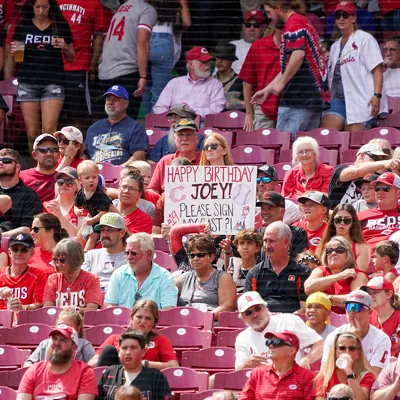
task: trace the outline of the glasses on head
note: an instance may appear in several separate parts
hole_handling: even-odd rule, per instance
[[[6,164],[10,164],[14,162],[16,163],[17,162],[13,159],[9,157],[1,157],[0,160],[1,163]]]
[[[346,351],[347,350],[351,352],[354,352],[359,350],[359,347],[355,346],[349,346],[339,345],[341,346],[337,346],[336,349],[342,352]]]
[[[384,46],[383,48],[384,52],[395,53],[395,52],[400,50],[400,48],[393,48]]]
[[[176,133],[175,135],[180,139],[190,139],[194,137],[196,135],[192,133]]]
[[[56,264],[60,263],[61,264],[65,264],[66,262],[66,258],[58,257],[53,257],[53,262]]]
[[[390,192],[391,188],[391,186],[375,186],[374,190],[376,191],[374,192],[378,192],[382,190],[384,190],[382,191],[386,193]]]
[[[257,181],[256,179],[257,184],[260,184],[261,182],[265,184],[270,183],[272,180],[272,178],[268,176],[266,177],[257,177]]]
[[[352,222],[352,218],[348,217],[335,217],[334,219],[334,223],[337,224],[345,223],[343,224],[347,225],[350,225]]]
[[[37,148],[36,151],[40,152],[38,153],[45,154],[49,153],[51,154],[55,154],[59,152],[59,149],[54,147],[50,147],[46,148]]]
[[[338,12],[334,13],[334,17],[337,21],[338,20],[342,17],[347,20],[350,16],[350,15],[354,15],[355,14],[350,14],[346,12],[342,11],[343,12]]]
[[[132,251],[126,250],[125,252],[126,256],[130,256],[130,255],[134,257],[137,256],[138,253],[136,251],[130,250]]]
[[[57,140],[59,144],[62,143],[66,145],[69,145],[70,141],[71,140],[67,140],[69,139],[59,137]]]
[[[365,306],[363,304],[359,303],[354,303],[350,302],[345,304],[345,311],[349,313],[349,312],[353,311],[356,313],[358,313],[364,310]]]
[[[31,229],[31,231],[35,232],[33,233],[38,233],[41,228],[45,228],[44,227],[38,226],[33,226]]]
[[[30,249],[27,247],[23,246],[19,246],[19,247],[14,246],[10,248],[10,251],[13,253],[24,253],[24,254],[29,252]]]
[[[312,153],[313,151],[313,149],[304,149],[306,150],[301,150],[297,151],[297,154],[298,156],[303,155],[308,155]]]
[[[244,313],[243,311],[244,316],[249,317],[254,313],[252,312],[260,312],[262,310],[262,306],[261,305],[257,305],[252,309],[245,310]]]
[[[74,180],[73,179],[69,179],[59,178],[58,180],[57,178],[57,183],[60,187],[61,186],[65,185],[69,187],[73,186],[74,182]]]
[[[189,254],[188,255],[189,259],[195,259],[196,257],[200,259],[200,258],[204,258],[210,253],[191,253]]]
[[[209,149],[214,150],[216,150],[217,149],[219,144],[217,143],[210,143],[212,144],[208,144],[203,147],[203,150],[206,151],[211,150]]]
[[[265,344],[266,344],[267,347],[270,347],[272,344],[275,348],[277,347],[288,346],[292,347],[291,345],[284,341],[280,339],[267,339]]]
[[[343,254],[347,252],[346,248],[342,247],[338,247],[334,248],[330,247],[331,248],[326,248],[326,255],[331,254],[335,252],[337,254]]]
[[[246,23],[243,25],[247,28],[249,28],[253,27],[257,29],[261,27],[261,24],[259,23]]]
[[[137,192],[141,191],[139,189],[132,186],[126,185],[120,185],[120,189],[123,191],[133,192],[135,191],[139,191]]]

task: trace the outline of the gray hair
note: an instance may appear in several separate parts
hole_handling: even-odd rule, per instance
[[[288,225],[286,224],[282,221],[276,221],[269,224],[264,232],[277,231],[277,237],[283,239],[287,239],[290,243],[292,239],[292,233]]]
[[[65,256],[70,271],[76,270],[80,268],[84,261],[84,253],[82,247],[79,242],[74,239],[70,238],[66,238],[58,242],[53,250],[53,256]]]
[[[154,254],[155,246],[154,247],[154,242],[152,236],[146,233],[142,232],[138,233],[136,233],[131,235],[127,240],[127,243],[139,242],[140,246],[140,250],[143,251],[151,250],[152,254]]]
[[[319,145],[317,141],[313,138],[308,136],[302,136],[295,140],[292,147],[292,165],[296,165],[298,162],[297,157],[298,147],[305,144],[310,145],[310,146],[315,153],[317,162],[319,162],[320,156],[319,149]]]

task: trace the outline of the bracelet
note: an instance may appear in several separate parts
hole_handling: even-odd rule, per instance
[[[147,77],[144,77],[140,76],[140,79],[144,79],[147,80]]]

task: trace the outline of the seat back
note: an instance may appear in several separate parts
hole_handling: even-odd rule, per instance
[[[13,313],[11,310],[0,310],[0,328],[11,328],[13,321],[14,314]]]
[[[166,241],[163,237],[153,237],[154,247],[155,245],[155,250],[161,251],[165,253],[170,253],[168,244]]]
[[[224,347],[213,347],[196,351],[189,351],[183,352],[181,365],[190,368],[200,371],[205,371],[210,373],[219,372],[225,372],[234,370],[235,364],[235,349]]]
[[[218,327],[219,328],[224,328],[243,329],[247,327],[241,318],[239,318],[239,313],[237,312],[222,312],[219,314]]]
[[[1,371],[0,374],[0,386],[6,386],[10,388],[17,389],[18,389],[19,384],[25,372],[29,367],[24,367],[26,368],[21,368],[16,370],[10,371]]]
[[[348,321],[346,315],[347,314],[337,314],[333,312],[332,312],[330,316],[330,321],[331,325],[335,327],[339,327],[343,325],[348,323]]]
[[[334,167],[338,164],[339,158],[339,151],[334,149],[330,149],[323,147],[319,147],[319,160],[320,162],[331,166]],[[292,162],[292,150],[284,150],[280,151],[279,160],[281,164],[283,162],[290,163]]]
[[[273,128],[265,129],[261,128],[253,131],[245,131],[241,130],[237,132],[236,139],[236,146],[247,145],[251,145],[260,146],[266,148],[273,148],[277,150],[282,149],[286,150],[290,149],[290,144],[291,136],[290,132],[279,131]]]
[[[40,309],[26,311],[28,310],[19,311],[18,316],[17,323],[18,325],[27,324],[36,324],[41,323],[50,326],[56,326],[56,320],[60,312],[62,311],[62,307],[45,307]]]
[[[21,368],[29,357],[31,352],[28,350],[22,350],[12,346],[4,345],[0,347],[0,368],[3,369],[11,369],[9,370]]]
[[[218,133],[222,135],[226,140],[229,148],[232,148],[232,146],[234,142],[234,134],[232,131],[222,130],[221,130],[217,128],[201,128],[199,131],[199,133],[201,133],[207,136],[208,135],[212,133]]]
[[[304,136],[308,136],[313,138],[317,141],[319,145],[328,149],[335,149],[341,152],[349,148],[350,138],[350,133],[346,131],[341,131],[334,129],[318,128],[311,131],[300,131],[295,134],[295,139]]]
[[[205,116],[204,127],[209,128],[220,128],[218,129],[237,131],[243,129],[245,118],[245,113],[241,111],[228,111],[217,114],[210,114]]]
[[[91,343],[94,348],[99,347],[110,335],[115,334],[120,334],[126,330],[126,329],[121,326],[117,325],[113,325],[109,324],[110,325],[99,325],[84,329],[84,335],[87,340]]]
[[[104,178],[105,182],[105,186],[108,187],[118,188],[119,182],[119,176],[120,172],[123,167],[121,166],[117,166],[107,162],[100,162],[96,163],[99,168],[99,172]]]
[[[103,366],[101,367],[95,367],[93,370],[95,374],[96,380],[99,383],[102,376],[104,372],[107,368],[108,367]]]
[[[2,386],[0,386],[0,400],[16,400],[17,398],[17,391],[8,387]]]
[[[164,130],[156,128],[147,128],[146,131],[149,141],[149,147],[150,149],[154,147],[159,140],[163,137],[168,135],[169,134],[169,130]]]
[[[213,327],[214,317],[213,313],[209,312],[203,312],[195,308],[191,307],[176,307],[171,309],[165,310],[160,310],[159,315],[159,319],[158,326],[162,327],[178,325],[185,326],[190,326],[205,330],[212,331]]]
[[[237,371],[224,373],[216,373],[214,379],[214,388],[235,391],[241,391],[249,378],[252,371],[252,369],[244,369]]]
[[[279,182],[282,182],[288,170],[290,170],[292,167],[289,160],[285,161],[287,162],[282,162],[274,164],[273,166],[277,173]]]
[[[43,340],[47,339],[49,335],[53,328],[50,326],[43,324],[38,323],[36,324],[25,324],[19,325],[13,328],[7,329],[6,340],[6,345],[16,346],[20,348],[24,348],[35,349],[39,344]],[[0,329],[0,335],[2,333]]]
[[[271,149],[264,149],[260,147],[248,145],[249,146],[239,146],[232,149],[231,152],[233,158],[233,162],[238,165],[255,165],[260,166],[265,164],[272,165],[274,164],[275,156],[275,151]]]
[[[222,331],[218,332],[217,337],[217,346],[220,347],[226,347],[235,348],[235,344],[237,336],[244,330],[242,329],[238,329],[236,330]]]
[[[112,307],[104,309],[98,310],[91,310],[85,311],[84,316],[84,325],[88,327],[91,326],[96,326],[106,324],[125,326],[129,324],[131,309],[126,307],[119,307]]]
[[[166,269],[171,272],[175,272],[177,270],[177,266],[174,257],[171,255],[158,250],[154,251],[153,261],[161,267]]]
[[[350,148],[359,149],[362,145],[367,144],[371,140],[376,138],[380,138],[388,140],[391,143],[392,147],[399,146],[400,144],[400,130],[392,127],[380,127],[374,128],[366,131],[358,132],[352,132],[351,137],[350,144]]]
[[[180,400],[202,400],[207,399],[217,392],[222,392],[221,390],[215,389],[210,389],[201,392],[195,393],[182,393],[180,396]]]
[[[168,120],[166,116],[169,113],[167,112],[159,114],[147,114],[145,120],[145,125],[146,129],[149,128],[167,128],[169,129],[171,124]],[[197,115],[194,121],[198,128],[199,128],[200,124],[200,119],[201,119],[199,115]]]
[[[177,392],[188,391],[197,392],[207,390],[208,388],[209,375],[207,373],[194,371],[193,369],[181,367],[175,368],[167,368],[162,370],[163,374],[167,379],[172,392],[176,394]]]
[[[160,333],[171,341],[172,346],[174,350],[178,350],[181,348],[185,348],[198,349],[207,348],[211,347],[212,335],[211,331],[201,331],[195,327],[189,326],[170,326],[159,330]]]

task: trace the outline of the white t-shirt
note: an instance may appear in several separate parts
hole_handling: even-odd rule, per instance
[[[391,345],[390,339],[386,333],[369,324],[369,331],[362,341],[362,345],[366,359],[372,367],[377,367],[382,368],[390,363]],[[322,362],[326,362],[327,359],[336,334],[345,332],[350,329],[350,324],[346,324],[339,327],[327,337],[324,344],[324,348]]]
[[[264,330],[263,332],[256,332],[250,327],[249,327],[238,335],[235,344],[236,354],[235,369],[244,362],[253,354],[257,354],[268,351],[268,348],[265,344],[266,340],[263,336],[268,332],[275,332],[283,330],[288,330],[294,333],[298,336],[300,343],[300,348],[296,356],[296,360],[297,362],[304,357],[304,352],[301,350],[310,346],[319,341],[323,340],[321,336],[317,334],[314,330],[307,326],[301,318],[293,314],[281,314],[279,315],[271,315],[269,324]]]
[[[236,46],[236,50],[235,54],[238,59],[238,60],[233,61],[232,68],[236,74],[239,74],[245,59],[250,48],[252,44],[247,42],[243,39],[232,41],[230,43],[234,44]]]
[[[288,225],[290,225],[295,222],[300,220],[303,216],[300,210],[299,206],[292,201],[288,199],[285,199],[285,213],[282,221]]]
[[[385,91],[388,96],[393,97],[400,97],[400,68],[388,68],[384,74],[383,86]]]

